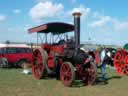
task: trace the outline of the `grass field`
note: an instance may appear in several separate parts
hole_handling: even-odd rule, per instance
[[[112,70],[111,69],[107,69],[107,72],[108,84],[104,85],[105,84],[99,84],[92,86],[83,86],[69,87],[65,87],[60,81],[56,81],[58,80],[51,78],[53,79],[41,80],[36,80],[30,75],[25,75],[20,72],[23,70],[19,69],[0,69],[0,96],[128,96],[128,77],[125,76],[121,77]]]

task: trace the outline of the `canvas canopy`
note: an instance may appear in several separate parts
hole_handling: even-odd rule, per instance
[[[61,22],[51,22],[53,23],[49,23],[38,26],[27,30],[29,31],[27,32],[32,33],[36,32],[39,33],[51,33],[55,35],[58,34],[62,34],[68,32],[70,32],[74,30],[74,25]]]

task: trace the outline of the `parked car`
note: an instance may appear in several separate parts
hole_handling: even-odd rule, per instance
[[[25,44],[0,44],[0,67],[4,67],[17,66],[22,67],[22,65],[26,62],[32,62],[32,51],[31,47]]]

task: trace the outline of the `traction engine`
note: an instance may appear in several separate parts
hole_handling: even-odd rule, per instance
[[[44,33],[45,41],[46,42],[41,44],[41,48],[35,48],[33,51],[33,56],[32,73],[34,77],[34,78],[39,79],[44,78],[48,75],[54,74],[56,77],[56,78],[60,79],[65,86],[71,86],[76,79],[82,80],[86,85],[90,84],[94,84],[95,81],[97,76],[96,66],[93,61],[93,60],[89,55],[89,54],[80,49],[80,19],[81,13],[75,13],[73,14],[74,18],[74,25],[60,22],[53,22],[45,24],[29,29],[29,33],[37,32],[38,34],[40,33]],[[74,38],[72,39],[68,39],[67,37],[67,33],[72,32],[72,34],[74,30]],[[50,43],[47,42],[48,37],[48,34],[51,34],[55,37],[51,37],[48,39],[52,39]],[[59,42],[57,43],[53,43],[53,42],[57,36],[61,39],[57,41]],[[64,36],[62,39],[62,35]]]

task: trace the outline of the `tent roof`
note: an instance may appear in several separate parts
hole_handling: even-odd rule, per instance
[[[123,48],[127,50],[128,50],[128,43],[124,45]]]

